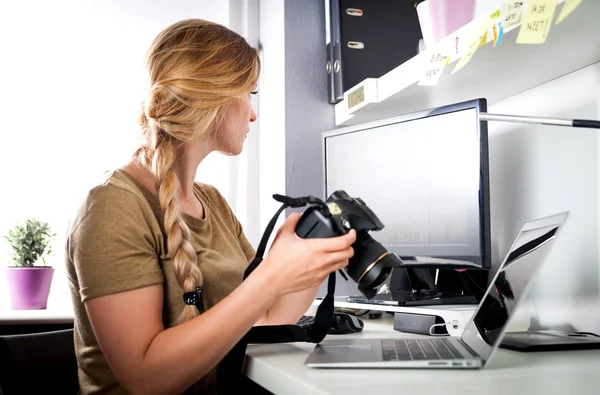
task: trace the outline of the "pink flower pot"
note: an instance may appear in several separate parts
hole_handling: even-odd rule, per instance
[[[425,0],[418,4],[416,8],[422,32],[425,47],[429,48],[442,39],[474,19],[477,5],[476,0]]]
[[[41,309],[46,309],[48,297],[53,276],[54,270],[52,267],[8,267],[6,270],[9,295],[12,309],[18,310]]]

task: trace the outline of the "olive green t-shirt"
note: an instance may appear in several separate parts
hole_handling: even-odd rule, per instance
[[[85,309],[84,302],[97,297],[161,283],[164,291],[163,312],[163,322],[167,328],[173,325],[184,307],[183,292],[175,277],[171,260],[167,252],[167,242],[163,224],[163,215],[158,198],[125,171],[117,169],[87,194],[70,226],[66,244],[66,262],[74,309],[74,332],[81,394],[125,394],[126,392],[115,379],[100,349]],[[204,207],[205,217],[201,219],[184,214],[184,218],[192,233],[192,244],[197,253],[199,265],[204,277],[203,296],[205,307],[209,309],[219,302],[241,283],[245,268],[254,255],[254,250],[245,237],[241,226],[225,199],[214,187],[204,184],[196,183],[193,190]],[[196,393],[215,393],[216,368],[195,384]]]

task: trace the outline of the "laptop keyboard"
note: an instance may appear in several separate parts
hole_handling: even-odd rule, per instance
[[[452,344],[450,340],[446,338],[434,338],[430,339],[388,339],[382,340],[382,344],[383,360],[387,361],[420,360],[460,359],[465,359]]]

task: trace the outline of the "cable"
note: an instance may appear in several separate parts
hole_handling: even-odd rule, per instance
[[[452,329],[459,329],[458,322],[457,320],[452,320],[451,322],[447,322],[434,324],[430,326],[429,330],[429,334],[432,336],[449,336],[449,333],[443,334],[437,334],[433,333],[434,328],[436,327],[443,326],[452,325]]]

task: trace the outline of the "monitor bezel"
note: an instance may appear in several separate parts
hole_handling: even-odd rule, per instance
[[[327,192],[326,147],[328,138],[344,134],[371,129],[393,124],[407,122],[429,117],[442,115],[464,110],[475,109],[477,121],[480,150],[480,178],[479,182],[480,198],[480,232],[481,266],[465,265],[464,268],[477,269],[484,269],[488,270],[492,268],[491,255],[491,231],[490,216],[489,163],[488,130],[487,121],[482,121],[479,114],[487,112],[487,101],[484,97],[476,99],[405,114],[374,121],[329,130],[321,133],[321,170],[322,174],[321,195],[325,200],[331,192]],[[460,268],[454,264],[453,268]]]

